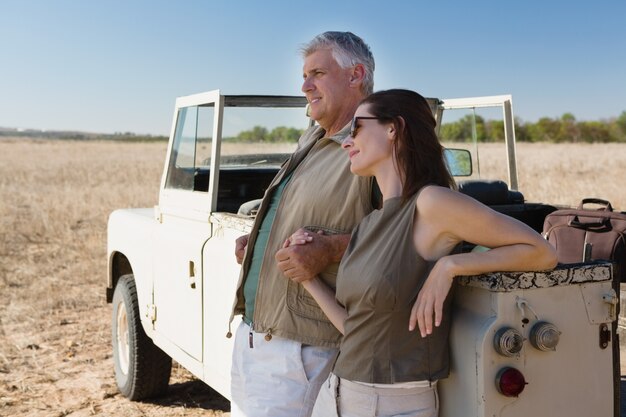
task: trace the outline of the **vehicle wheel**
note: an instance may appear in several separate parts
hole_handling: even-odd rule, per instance
[[[154,344],[144,331],[141,324],[136,287],[133,274],[121,276],[115,288],[113,299],[112,328],[112,344],[116,383],[121,393],[131,400],[140,400],[161,395],[167,390],[171,369],[172,359]]]

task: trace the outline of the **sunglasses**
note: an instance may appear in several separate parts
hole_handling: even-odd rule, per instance
[[[354,116],[352,120],[349,133],[350,137],[354,138],[356,134],[358,128],[357,123],[358,125],[358,120],[369,120],[367,119],[373,120],[377,120],[382,119],[381,117],[369,116],[359,116],[361,117]]]

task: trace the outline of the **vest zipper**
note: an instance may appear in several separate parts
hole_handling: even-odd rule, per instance
[[[243,297],[243,285],[245,285],[245,276],[241,283],[241,287],[237,289],[235,297],[235,305],[233,308],[228,325],[228,330],[226,336],[227,338],[231,338],[232,336],[231,326],[235,316],[235,310],[240,298],[238,295],[240,289]],[[306,154],[308,154],[315,145],[320,138],[317,138],[308,150]],[[289,163],[294,163],[292,158],[295,152],[290,156]],[[296,167],[297,168],[300,164],[306,157],[306,155],[300,161]],[[285,167],[285,172],[283,176],[286,175],[289,167]],[[275,186],[277,187],[280,183],[280,180]],[[287,161],[280,167],[282,168],[287,162]],[[257,285],[257,297],[259,289]],[[255,300],[255,311],[256,309],[256,298]],[[247,269],[246,274],[250,271]],[[254,225],[252,229],[254,231]],[[249,261],[248,263],[248,269],[249,267]],[[250,244],[252,242],[247,242]],[[242,264],[242,269],[244,266]],[[254,320],[254,317],[251,319]],[[262,270],[262,264],[261,267]]]
[[[286,168],[283,177],[276,187],[280,187],[280,182],[284,181],[285,177],[290,176],[282,191],[280,200],[279,200],[275,215],[271,225],[267,243],[259,271],[259,279],[257,283],[257,289],[255,297],[253,320],[253,323],[258,316],[258,308],[257,310],[258,301],[261,297],[261,275],[266,258],[266,254],[268,250],[270,238],[274,230],[276,219],[283,206],[285,192],[286,192],[292,183],[294,176],[301,167],[304,160],[322,138],[317,138],[306,154],[293,169],[290,173],[288,170],[290,167]],[[271,332],[271,327],[265,337],[268,341],[272,339]]]

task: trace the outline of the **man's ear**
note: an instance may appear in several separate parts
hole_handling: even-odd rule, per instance
[[[365,76],[365,69],[363,65],[364,64],[356,64],[352,69],[350,79],[350,84],[353,85],[360,85],[363,83]]]

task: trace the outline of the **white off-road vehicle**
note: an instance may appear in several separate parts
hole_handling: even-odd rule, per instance
[[[230,399],[230,371],[232,339],[226,337],[240,267],[234,257],[234,239],[250,231],[255,213],[255,200],[262,198],[269,183],[296,144],[281,141],[293,129],[305,129],[311,122],[305,115],[306,98],[295,96],[235,96],[213,91],[177,99],[157,205],[151,208],[117,210],[111,214],[108,226],[108,264],[107,301],[113,303],[112,326],[115,379],[121,392],[134,401],[163,394],[167,390],[172,358],[224,396]],[[455,294],[451,347],[451,376],[439,383],[442,417],[490,417],[552,416],[611,417],[619,414],[619,356],[616,328],[619,301],[610,263],[567,265],[546,273],[496,273],[485,276],[460,278]],[[518,218],[540,232],[546,215],[556,208],[551,205],[526,202],[518,190],[511,96],[502,96],[447,100],[429,99],[438,123],[465,115],[472,121],[477,111],[500,119],[505,141],[502,156],[504,182],[480,179],[475,128],[466,150],[448,150],[448,165],[459,182],[459,189],[502,213]]]

